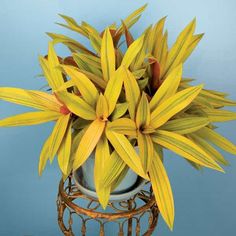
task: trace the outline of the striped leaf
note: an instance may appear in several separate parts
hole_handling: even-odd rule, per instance
[[[150,108],[152,112],[158,105],[159,105],[169,98],[175,94],[179,86],[182,76],[182,64],[181,64],[175,68],[168,76],[164,81],[155,94],[150,102]]]
[[[50,135],[49,137],[44,144],[41,151],[39,160],[38,169],[39,176],[41,176],[46,166],[47,162],[49,159],[49,151],[50,145],[49,147],[50,143]]]
[[[163,218],[171,230],[173,230],[174,221],[175,213],[174,203],[172,190],[171,187],[166,171],[164,167],[161,158],[157,155],[159,154],[155,153],[155,158],[153,158],[152,164],[150,167],[149,173],[152,186],[155,198],[158,205],[158,207]]]
[[[123,68],[122,73],[122,75],[124,79],[124,84],[126,97],[126,101],[127,101],[129,105],[128,109],[130,114],[130,116],[133,120],[135,117],[136,110],[140,97],[140,90],[136,80],[132,73],[127,69]]]
[[[172,131],[179,134],[186,134],[194,132],[208,125],[209,123],[209,119],[204,117],[196,117],[192,116],[194,117],[189,117],[176,119],[169,121],[163,125],[160,129],[168,131]]]
[[[222,122],[236,120],[236,113],[231,111],[215,109],[204,109],[204,111],[207,115],[210,121],[213,122]]]
[[[106,98],[101,94],[100,95],[97,102],[96,109],[96,114],[99,119],[106,121],[108,117],[109,112],[108,107],[108,103]]]
[[[29,112],[22,114],[17,115],[0,120],[0,127],[5,127],[24,126],[28,126],[40,124],[51,121],[57,120],[61,115],[60,113],[51,111],[40,111],[38,112]]]
[[[228,161],[223,157],[221,153],[220,153],[206,141],[202,138],[198,136],[195,134],[190,134],[189,137],[199,146],[210,156],[216,161],[221,164],[225,165],[229,165]]]
[[[51,76],[47,79],[52,80],[49,82],[55,86],[51,88],[54,90],[55,90],[62,86],[64,84],[64,80],[61,71],[56,68],[60,66],[60,65],[57,54],[56,53],[54,49],[53,44],[52,42],[49,42],[48,51],[48,61],[49,71]]]
[[[58,152],[58,163],[61,170],[64,175],[68,175],[70,172],[70,165],[71,159],[70,161],[71,156],[71,152],[72,138],[72,124],[71,121],[67,128],[66,132],[59,149]]]
[[[182,63],[189,45],[190,45],[195,28],[196,24],[196,20],[194,19],[180,34],[170,51],[169,51],[167,60],[166,64],[166,68],[162,76],[162,78],[164,78],[177,66]]]
[[[49,157],[51,162],[52,162],[54,158],[58,151],[64,137],[69,123],[70,118],[70,114],[66,115],[63,115],[59,118],[54,127],[52,132],[49,144],[50,148],[49,149]]]
[[[139,153],[141,160],[144,171],[146,174],[150,169],[150,167],[152,163],[154,151],[152,139],[151,139],[150,135],[143,134],[139,132],[138,133],[138,141]]]
[[[82,96],[85,101],[92,106],[94,106],[95,105],[99,95],[97,90],[93,83],[89,80],[87,76],[80,72],[77,68],[70,66],[62,66],[62,67],[66,73],[74,82]]]
[[[105,209],[109,201],[110,194],[111,190],[111,185],[105,185],[103,181],[105,175],[107,171],[107,162],[111,159],[110,154],[108,142],[105,136],[102,136],[100,140],[98,142],[96,149],[95,157],[94,176],[94,180],[96,191],[99,201],[104,209]]]
[[[0,89],[0,99],[1,99],[5,101],[25,106],[30,107],[41,110],[44,110],[48,108],[39,100],[33,99],[29,91],[33,93],[38,92],[36,93],[40,93],[41,92],[30,90],[26,90],[18,88],[2,87]]]
[[[108,102],[109,110],[109,115],[114,111],[117,101],[120,95],[123,83],[123,79],[122,76],[121,71],[119,68],[113,75],[108,82],[105,90],[104,95],[106,98]]]
[[[125,103],[117,103],[114,110],[112,114],[112,120],[115,120],[121,117],[125,114],[128,109],[128,103],[124,102]]]
[[[130,45],[125,54],[122,61],[121,66],[125,66],[126,68],[130,68],[129,67],[134,60],[137,55],[140,51],[143,45],[144,37],[144,35],[141,36],[141,37],[137,39]]]
[[[110,129],[106,129],[106,135],[108,139],[114,148],[115,150],[127,165],[135,172],[142,177],[146,179],[148,179],[148,176],[145,174],[143,169],[142,166],[140,158],[135,151],[133,147],[127,138],[122,134],[117,133],[109,130]]]
[[[104,130],[105,126],[105,122],[99,120],[99,119],[95,119],[87,129],[84,134],[80,142],[77,150],[75,155],[75,159],[73,165],[73,170],[75,170],[79,168],[87,159],[94,149],[98,142]]]
[[[101,51],[101,65],[103,73],[104,80],[108,81],[114,73],[115,71],[115,54],[113,42],[110,32],[109,28],[107,28],[104,33],[102,40]]]
[[[113,184],[122,172],[126,167],[127,166],[120,156],[119,157],[118,153],[115,151],[114,150],[109,159],[106,159],[105,167],[106,165],[106,171],[104,172],[104,176],[102,182],[104,185],[105,186],[109,186]]]
[[[215,131],[210,129],[206,127],[205,127],[195,133],[204,139],[205,139],[216,145],[222,149],[226,151],[235,155],[236,155],[236,145],[231,142],[227,139]]]
[[[137,109],[136,118],[136,123],[137,127],[139,127],[143,128],[149,125],[150,123],[150,116],[151,118],[150,111],[149,102],[148,102],[146,94],[143,92]]]
[[[156,108],[151,114],[151,123],[154,128],[157,128],[166,123],[169,119],[182,110],[190,104],[197,96],[201,90],[203,86],[196,86],[181,91],[177,93],[168,99]]]
[[[78,116],[84,119],[89,120],[93,120],[96,118],[96,114],[94,109],[91,106],[78,96],[75,95],[67,92],[60,91],[56,93],[58,94],[57,95],[63,103],[67,106],[69,110]]]
[[[206,167],[214,169],[223,172],[222,168],[216,163],[212,157],[211,157],[202,149],[192,141],[189,139],[181,135],[171,132],[158,130],[156,134],[152,136],[153,141],[183,157],[191,161]]]
[[[135,136],[136,136],[137,129],[134,121],[130,119],[126,118],[120,118],[108,123],[107,126],[109,130],[122,134],[126,135]]]

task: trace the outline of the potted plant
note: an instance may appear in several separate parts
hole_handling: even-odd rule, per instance
[[[118,28],[115,24],[109,26],[101,33],[86,22],[79,24],[71,17],[61,15],[66,23],[60,25],[74,31],[87,38],[91,44],[91,49],[87,48],[78,41],[61,34],[47,33],[53,39],[49,44],[47,56],[38,58],[49,88],[48,92],[4,87],[0,88],[0,99],[10,102],[34,108],[38,110],[6,118],[0,121],[0,127],[6,127],[38,124],[51,121],[56,121],[51,134],[43,146],[39,162],[39,174],[41,175],[48,161],[52,163],[56,155],[64,179],[80,168],[85,169],[83,173],[91,188],[91,175],[101,205],[105,208],[108,203],[110,194],[123,182],[131,180],[128,186],[122,186],[122,190],[133,185],[138,176],[150,182],[160,211],[168,226],[172,229],[174,220],[174,204],[171,187],[164,165],[163,149],[169,149],[185,159],[197,170],[206,167],[223,172],[221,165],[228,165],[228,162],[214,146],[218,147],[232,154],[236,154],[236,146],[217,132],[214,122],[224,122],[236,119],[236,113],[222,109],[226,106],[235,106],[236,102],[227,98],[225,93],[212,90],[204,89],[203,85],[191,86],[192,79],[182,77],[183,64],[195,48],[204,34],[194,34],[196,23],[195,19],[182,31],[171,48],[168,47],[168,34],[164,29],[165,17],[153,26],[149,27],[135,40],[130,32],[130,28],[137,22],[146,5],[127,16]],[[72,53],[66,58],[58,57],[53,46],[57,43],[61,43],[67,46]],[[127,50],[121,50],[122,40],[124,36]],[[95,173],[90,172],[91,166]]]

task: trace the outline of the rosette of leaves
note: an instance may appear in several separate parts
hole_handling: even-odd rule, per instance
[[[49,87],[48,92],[15,88],[0,88],[0,99],[14,103],[34,108],[39,110],[6,118],[0,121],[0,126],[34,125],[50,121],[56,121],[55,127],[43,146],[39,163],[39,174],[41,175],[48,161],[52,162],[56,155],[64,180],[73,171],[79,168],[89,157],[91,153],[95,152],[94,182],[100,203],[105,208],[108,203],[111,191],[117,186],[126,174],[129,168],[143,178],[151,182],[154,193],[160,212],[171,230],[174,222],[174,201],[170,183],[164,165],[163,149],[169,149],[185,159],[197,170],[206,167],[223,172],[221,165],[229,164],[215,146],[236,155],[236,146],[217,132],[214,122],[223,122],[236,119],[236,113],[222,109],[226,106],[235,106],[236,102],[226,98],[227,94],[216,91],[203,89],[203,85],[191,86],[192,79],[182,77],[183,64],[195,48],[204,34],[194,34],[196,21],[194,20],[182,31],[171,48],[168,47],[168,33],[163,29],[166,18],[162,18],[158,23],[147,28],[141,36],[135,40],[129,30],[139,19],[146,5],[134,12],[121,22],[119,27],[114,24],[110,25],[101,33],[89,24],[85,22],[78,24],[72,17],[60,15],[67,23],[60,25],[76,32],[87,38],[91,44],[91,49],[87,48],[78,41],[61,34],[48,33],[53,40],[49,45],[48,56],[38,58]],[[69,49],[72,54],[65,58],[58,57],[53,46],[57,43],[64,43]],[[127,46],[127,51],[121,50],[123,36]]]

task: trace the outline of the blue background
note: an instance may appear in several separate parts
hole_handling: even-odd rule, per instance
[[[34,77],[41,72],[37,60],[38,54],[46,54],[48,38],[45,34],[46,31],[53,32],[67,33],[68,32],[53,23],[60,20],[56,13],[71,15],[78,20],[85,20],[100,29],[126,16],[132,11],[147,2],[149,6],[139,24],[132,31],[137,36],[143,29],[163,16],[168,15],[167,24],[171,44],[183,27],[196,15],[198,22],[197,31],[206,33],[204,38],[200,45],[185,65],[185,75],[198,79],[199,83],[205,82],[207,88],[217,89],[231,94],[231,99],[236,99],[236,23],[236,0],[200,0],[196,1],[182,0],[137,1],[121,0],[117,1],[101,0],[63,0],[59,1],[39,0],[35,1],[25,0],[1,0],[0,15],[0,86],[20,87],[30,89],[38,89],[44,84],[41,79]],[[39,178],[37,172],[38,158],[42,144],[50,132],[53,124],[46,124],[42,126],[14,128],[1,128],[0,133],[0,223],[0,236],[26,235],[43,236],[61,235],[57,225],[57,219],[55,203],[58,183],[60,178],[56,162],[46,170],[43,176]],[[236,158],[225,152],[225,157],[231,161],[231,166],[226,169],[226,174],[217,173],[206,169],[203,173],[197,172],[190,167],[180,158],[168,152],[166,160],[167,168],[173,188],[176,206],[176,218],[174,232],[170,232],[161,219],[155,235],[165,236],[170,235],[181,236],[194,235],[209,236],[236,235],[236,184]],[[6,103],[0,101],[0,118],[19,113],[29,109]],[[236,122],[230,122],[220,126],[219,131],[236,143]],[[67,51],[61,46],[57,52],[63,56]]]

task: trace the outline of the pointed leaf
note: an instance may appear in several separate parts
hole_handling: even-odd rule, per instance
[[[151,123],[154,128],[157,128],[166,123],[169,119],[182,110],[190,104],[197,96],[201,90],[203,86],[195,86],[177,93],[173,96],[168,99],[156,108],[151,114]]]
[[[84,134],[79,144],[78,148],[76,152],[75,159],[73,165],[73,170],[75,170],[79,168],[87,159],[94,149],[98,142],[103,132],[106,123],[97,119],[93,121]]]
[[[154,151],[152,139],[151,139],[150,135],[143,134],[139,132],[138,133],[138,142],[139,152],[140,156],[144,171],[146,174],[150,169],[150,167],[152,163]]]
[[[70,66],[62,66],[66,73],[75,83],[85,101],[92,106],[94,106],[95,105],[99,95],[97,90],[93,83],[89,80],[87,76],[80,72],[79,71],[79,70],[74,67]]]
[[[126,103],[117,103],[114,110],[112,114],[112,120],[115,120],[121,117],[125,114],[128,109],[128,103],[124,102]]]
[[[204,139],[205,139],[216,145],[222,149],[226,151],[235,155],[236,155],[236,145],[231,142],[227,139],[215,131],[205,127],[195,133]]]
[[[170,183],[167,174],[160,157],[159,157],[157,153],[155,153],[155,158],[154,156],[152,164],[150,167],[149,173],[152,186],[156,201],[158,205],[158,207],[163,218],[171,230],[173,230],[174,219],[175,213],[173,195]]]
[[[104,95],[106,98],[108,102],[109,110],[109,115],[114,111],[117,101],[121,92],[122,87],[123,83],[123,81],[122,74],[120,69],[118,69],[111,77],[107,84]]]
[[[96,114],[98,118],[104,121],[107,121],[108,115],[109,114],[108,111],[108,103],[105,97],[101,94],[100,95],[97,102],[96,110]]]
[[[103,36],[101,48],[101,63],[103,74],[105,80],[108,81],[114,73],[115,71],[115,54],[113,42],[110,32],[109,28],[107,28]]]
[[[104,209],[105,209],[109,201],[110,194],[111,190],[111,186],[109,185],[104,185],[103,180],[104,176],[107,171],[107,161],[109,161],[110,157],[109,147],[108,142],[105,136],[102,136],[100,140],[98,142],[96,149],[95,157],[94,176],[94,180],[96,191],[99,201]]]
[[[209,123],[209,119],[204,117],[196,117],[192,116],[194,117],[190,117],[175,119],[170,121],[164,124],[160,129],[168,131],[172,131],[179,134],[186,134],[194,132],[208,125]]]
[[[117,133],[109,130],[110,129],[106,129],[106,135],[108,139],[116,151],[126,164],[135,172],[142,177],[146,179],[148,179],[148,176],[145,174],[143,169],[142,166],[140,158],[137,154],[133,147],[127,138],[122,134]]]
[[[204,111],[207,115],[210,121],[213,122],[222,122],[236,120],[236,113],[231,111],[215,109],[204,109]]]
[[[70,93],[66,92],[58,91],[60,92],[57,92],[58,97],[60,98],[63,103],[67,106],[69,110],[78,116],[84,119],[89,120],[93,120],[96,118],[96,114],[94,109],[87,103],[82,99],[80,97]]]
[[[166,67],[165,71],[162,77],[163,78],[164,78],[177,66],[182,63],[183,63],[183,60],[189,45],[191,42],[192,38],[195,28],[196,24],[196,20],[194,19],[181,33],[174,44],[170,51],[168,55]]]
[[[17,115],[0,120],[0,127],[4,127],[23,126],[35,125],[51,121],[57,120],[61,115],[60,113],[51,111],[40,111],[38,112],[30,112],[22,114]]]
[[[143,45],[144,37],[144,35],[141,36],[141,37],[137,39],[130,45],[125,54],[123,58],[122,63],[121,65],[127,67],[125,68],[129,68],[129,67],[134,60],[137,55],[140,51]]]
[[[32,97],[29,92],[30,91],[32,91],[34,93],[36,91],[30,90],[26,90],[18,88],[1,87],[0,90],[0,99],[13,103],[29,107],[36,108],[36,109],[45,110],[45,104],[44,106],[41,102],[34,99],[32,99]]]
[[[228,161],[223,157],[221,153],[220,153],[214,148],[206,141],[198,136],[194,134],[191,134],[189,135],[195,143],[199,146],[210,156],[216,161],[220,163],[221,164],[225,165],[229,165]]]
[[[122,75],[124,79],[124,84],[126,96],[126,99],[129,104],[129,107],[128,107],[131,118],[134,119],[137,106],[139,101],[140,95],[140,90],[136,80],[132,73],[127,69],[125,68],[123,68],[122,73]]]
[[[70,114],[66,115],[62,115],[58,120],[52,132],[49,145],[50,146],[49,151],[49,155],[51,163],[52,162],[54,158],[57,153],[60,146],[65,135],[68,125],[70,117]]]
[[[137,133],[137,129],[134,121],[130,119],[126,118],[122,118],[118,119],[108,123],[107,126],[109,130],[122,134],[126,135],[135,136],[136,136]]]
[[[150,123],[150,109],[146,94],[143,92],[137,109],[136,118],[136,123],[137,127],[142,128],[149,125]]]
[[[171,132],[159,130],[152,137],[153,141],[174,152],[182,157],[201,165],[210,168],[223,172],[222,168],[202,149],[192,141],[189,139],[181,135]]]
[[[49,155],[50,141],[50,135],[49,137],[44,144],[42,149],[41,152],[39,160],[38,170],[39,176],[41,176],[46,166],[48,159],[49,161],[49,157],[48,153]]]
[[[152,112],[156,107],[175,94],[179,86],[180,81],[182,76],[182,64],[181,64],[172,71],[159,88],[154,95],[151,101],[150,102],[150,108]]]
[[[69,169],[70,163],[71,153],[72,135],[72,124],[71,121],[67,128],[66,132],[59,149],[58,154],[58,163],[61,170],[64,175],[68,175],[70,171],[70,167]]]

